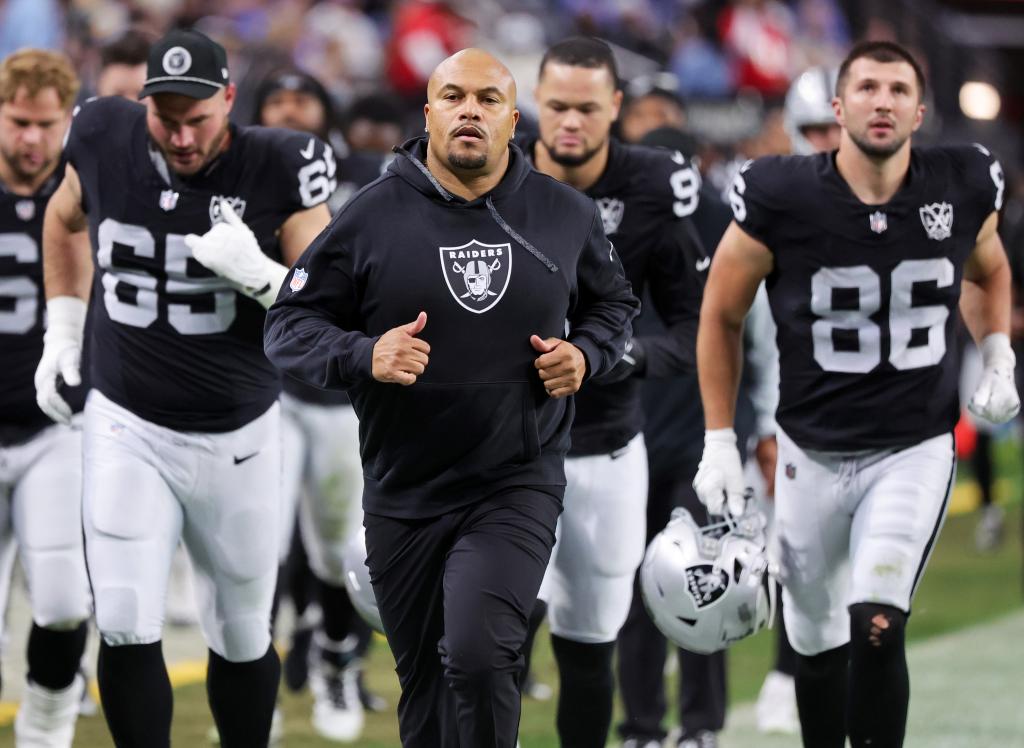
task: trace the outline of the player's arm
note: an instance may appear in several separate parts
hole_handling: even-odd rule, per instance
[[[92,280],[93,268],[88,236],[88,221],[82,206],[81,186],[76,170],[68,163],[62,182],[49,201],[44,215],[43,230],[43,260],[46,295],[47,299],[63,296],[77,297],[82,300],[88,300]]]
[[[975,246],[964,266],[964,279],[971,283],[969,296],[961,307],[965,321],[974,339],[980,344],[989,334],[1000,333],[1008,335],[1010,328],[1011,290],[1011,273],[1009,263],[998,230],[998,215],[994,211],[986,220],[978,234]]]
[[[269,360],[282,371],[295,378],[321,388],[343,389],[374,377],[374,348],[379,339],[362,333],[357,300],[361,295],[343,236],[344,227],[335,222],[320,234],[297,260],[281,288],[276,301],[268,310],[264,335],[265,352]]]
[[[698,269],[707,261],[707,256],[691,219],[674,220],[668,241],[653,253],[648,273],[652,304],[667,328],[665,335],[641,336],[639,340],[646,364],[641,374],[649,378],[667,377],[688,371],[693,372],[696,367],[696,338],[706,274]]]
[[[999,214],[992,212],[986,220],[978,234],[976,243],[964,266],[964,294],[961,305],[961,313],[983,356],[984,368],[982,378],[968,406],[976,414],[996,423],[1006,422],[1020,411],[1020,403],[1014,381],[1015,357],[1009,339],[1011,309],[1011,273],[1008,260],[997,230]]]
[[[695,491],[713,514],[723,514],[727,507],[732,514],[741,514],[744,507],[744,479],[733,426],[736,400],[742,367],[742,337],[743,323],[759,285],[772,269],[773,257],[767,246],[752,237],[734,222],[729,225],[716,250],[704,292],[697,338],[697,364],[706,428],[704,452],[694,482]]]
[[[715,253],[704,293],[697,338],[697,367],[707,429],[731,428],[734,420],[735,406],[742,366],[742,337],[743,323],[760,283],[772,269],[772,255],[766,246],[749,235],[733,221],[726,231]]]
[[[59,392],[60,383],[75,387],[81,384],[80,365],[84,325],[93,271],[89,242],[87,217],[82,207],[81,185],[77,173],[71,165],[67,165],[63,181],[48,202],[43,225],[43,257],[44,279],[47,302],[47,326],[44,335],[44,349],[34,377],[39,408],[55,421],[70,425],[72,410]]]
[[[570,332],[567,340],[583,353],[586,366],[586,376],[595,377],[609,371],[622,357],[632,333],[631,322],[639,312],[640,302],[633,294],[617,254],[606,236],[595,205],[591,230],[577,262],[577,285],[575,302],[569,312]]]
[[[314,207],[294,213],[284,222],[280,230],[280,242],[284,264],[289,267],[293,264],[312,243],[315,238],[326,228],[330,220],[330,214],[325,202]]]

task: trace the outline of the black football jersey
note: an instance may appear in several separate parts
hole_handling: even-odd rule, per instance
[[[622,143],[611,139],[607,166],[597,182],[584,192],[597,203],[607,236],[613,244],[637,298],[647,291],[660,317],[666,323],[667,333],[647,336],[638,331],[646,356],[645,378],[669,377],[693,366],[695,337],[702,287],[701,276],[703,249],[690,217],[698,208],[701,183],[698,170],[678,152]],[[643,427],[640,378],[630,377],[617,383],[605,383],[598,379],[587,381],[575,397],[576,412],[571,434],[573,456],[610,453],[625,446]],[[531,155],[539,144],[531,143],[524,149]]]
[[[37,407],[34,383],[34,373],[42,354],[45,308],[42,262],[42,225],[47,202],[63,178],[64,169],[62,163],[33,196],[22,196],[10,192],[0,183],[0,352],[0,444],[11,444],[25,441],[53,422]],[[82,408],[84,387],[62,391],[74,411]]]
[[[768,157],[746,164],[732,185],[730,200],[738,225],[773,251],[774,268],[766,281],[778,335],[781,381],[777,419],[781,428],[802,447],[835,452],[906,446],[953,429],[958,416],[958,371],[954,339],[963,267],[984,221],[1001,205],[1004,182],[999,163],[981,146],[913,148],[906,182],[886,205],[867,205],[858,200],[835,167],[834,153],[803,157]]]
[[[88,214],[96,269],[90,307],[92,329],[90,339],[92,385],[119,404],[147,420],[177,430],[218,432],[237,429],[270,407],[280,392],[280,376],[264,355],[262,337],[266,310],[194,260],[184,240],[187,234],[204,234],[220,217],[220,200],[227,199],[254,233],[266,255],[281,261],[277,232],[291,214],[324,203],[335,189],[335,164],[331,149],[309,134],[259,127],[231,128],[229,147],[198,174],[184,179],[170,172],[149,139],[144,106],[118,98],[103,98],[85,103],[74,119],[66,149],[67,157],[80,176],[83,206]]]

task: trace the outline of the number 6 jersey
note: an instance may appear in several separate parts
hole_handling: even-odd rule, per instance
[[[906,181],[887,204],[869,206],[859,201],[835,167],[834,154],[765,158],[746,164],[733,182],[729,197],[737,224],[774,253],[774,269],[765,281],[777,327],[781,382],[777,422],[801,448],[832,451],[850,451],[910,445],[952,429],[958,416],[958,366],[953,342],[964,262],[973,250],[981,225],[1002,202],[1003,178],[998,162],[981,146],[913,148]]]
[[[63,177],[63,162],[32,196],[21,196],[9,191],[0,183],[0,353],[0,445],[23,443],[54,422],[37,407],[33,377],[42,353],[45,309],[41,246],[43,217],[47,203]],[[75,412],[82,409],[84,387],[62,388],[62,393]]]
[[[91,384],[110,399],[148,421],[177,430],[219,432],[237,429],[269,408],[279,394],[280,376],[263,354],[264,308],[195,261],[184,241],[186,234],[204,234],[220,218],[219,201],[226,198],[254,233],[266,255],[281,261],[277,232],[292,214],[324,202],[335,189],[335,165],[330,148],[308,134],[256,127],[230,129],[230,146],[198,174],[185,178],[171,173],[148,137],[145,107],[119,98],[103,98],[86,103],[73,120],[65,155],[81,177],[83,207],[88,214],[95,268],[90,308]]]

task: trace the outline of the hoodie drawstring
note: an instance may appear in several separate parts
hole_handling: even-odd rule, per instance
[[[558,272],[558,267],[538,249],[534,246],[511,227],[502,217],[498,212],[492,200],[491,195],[486,198],[486,205],[492,218],[505,233],[522,246],[541,262],[552,272]]]
[[[485,203],[492,218],[505,233],[529,252],[552,272],[558,272],[558,267],[538,249],[511,227],[498,212],[490,196],[488,196]],[[438,181],[424,164],[409,152],[396,145],[393,150],[413,163],[417,168],[429,181],[445,201],[449,202],[454,198]]]
[[[407,151],[399,146],[394,146],[393,151],[404,157],[414,164],[417,168],[428,180],[445,200],[449,202],[454,198],[449,192],[447,192],[426,166],[415,157]]]

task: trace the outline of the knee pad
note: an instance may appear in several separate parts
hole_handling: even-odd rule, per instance
[[[907,617],[906,613],[892,606],[874,603],[855,603],[849,607],[850,621],[851,646],[856,650],[886,652],[895,649],[902,651],[904,642],[904,634]]]
[[[236,663],[244,663],[256,660],[265,655],[271,643],[271,639],[268,620],[253,616],[220,622],[219,629],[219,637],[215,634],[209,637],[208,645],[213,652],[229,662]]]

